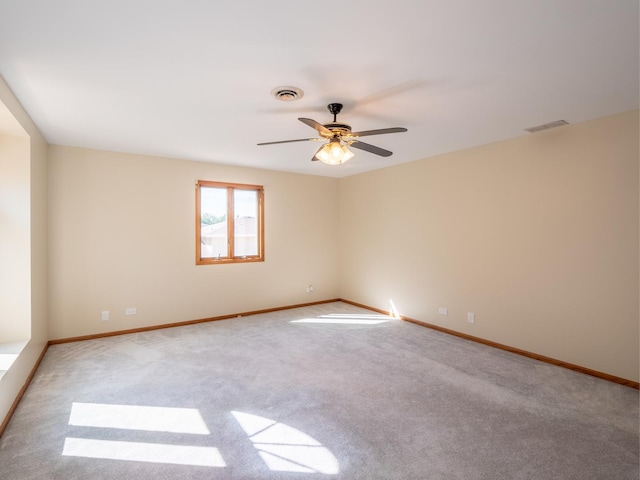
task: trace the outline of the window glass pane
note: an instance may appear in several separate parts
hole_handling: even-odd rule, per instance
[[[234,189],[234,255],[237,257],[258,255],[258,192],[255,190]]]
[[[201,244],[201,258],[219,258],[228,257],[227,202],[227,188],[201,187],[200,190],[201,236],[200,240]]]
[[[196,265],[219,264],[264,261],[263,218],[263,190],[261,186],[199,180],[196,185],[197,196],[196,201]]]

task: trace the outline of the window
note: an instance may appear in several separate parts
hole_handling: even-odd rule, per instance
[[[225,183],[200,180],[196,186],[196,264],[208,264],[264,261],[264,223],[263,219],[264,195],[263,186]]]

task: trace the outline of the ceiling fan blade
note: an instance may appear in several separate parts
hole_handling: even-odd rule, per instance
[[[358,141],[353,141],[349,146],[375,154],[380,156],[387,157],[391,156],[392,152],[370,144]]]
[[[296,139],[292,140],[278,141],[268,142],[258,143],[257,145],[261,146],[262,145],[268,145],[286,143],[298,142],[307,141],[317,141],[321,139],[315,138],[306,138],[304,139]]]
[[[405,132],[408,130],[402,127],[393,127],[389,128],[371,130],[356,132],[352,132],[350,135],[354,137],[358,137],[374,135]]]
[[[313,128],[317,131],[323,136],[329,138],[333,137],[333,132],[325,127],[314,120],[306,118],[298,118],[298,120]]]

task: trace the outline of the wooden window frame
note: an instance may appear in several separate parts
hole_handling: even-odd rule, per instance
[[[264,187],[260,185],[254,185],[212,181],[198,180],[196,186],[196,265],[204,265],[238,263],[263,262],[265,257],[264,250]],[[227,189],[227,227],[228,257],[201,257],[201,187],[210,188],[214,188]],[[234,228],[235,219],[234,212],[234,190],[248,190],[257,192],[258,201],[257,218],[258,254],[249,256],[234,256],[235,241]]]

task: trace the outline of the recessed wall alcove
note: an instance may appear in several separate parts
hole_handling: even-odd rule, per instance
[[[30,159],[30,138],[3,103],[0,103],[0,379],[6,373],[31,338],[31,270]]]

